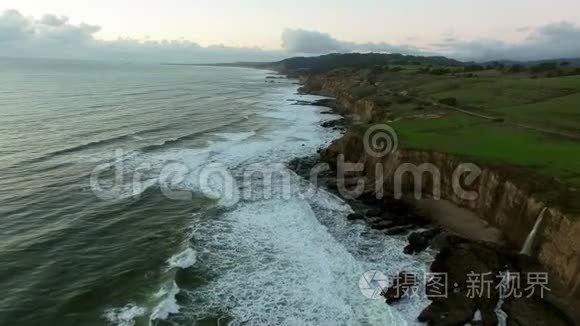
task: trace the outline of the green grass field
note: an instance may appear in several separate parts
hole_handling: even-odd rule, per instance
[[[539,134],[535,132],[516,128],[507,128],[500,123],[489,122],[479,118],[457,115],[444,118],[434,119],[400,120],[391,124],[395,129],[403,146],[414,147],[452,153],[476,158],[481,161],[498,162],[513,164],[537,170],[548,175],[552,175],[580,186],[580,142],[562,139]]]
[[[474,163],[507,164],[511,166],[518,166],[531,172],[526,178],[525,183],[533,187],[535,193],[543,193],[552,204],[557,204],[568,209],[580,210],[580,203],[578,199],[580,195],[580,142],[547,136],[528,130],[516,128],[509,128],[502,124],[459,114],[455,114],[437,119],[416,119],[402,120],[391,123],[399,138],[400,146],[404,148],[413,148],[455,154],[466,158],[466,162]]]
[[[495,113],[507,115],[514,120],[532,124],[538,126],[554,129],[560,129],[573,132],[580,132],[580,93],[572,94],[548,99],[534,103],[505,107],[494,110]]]
[[[580,140],[548,133],[541,130],[547,130],[580,136],[580,76],[545,78],[534,78],[521,74],[508,76],[492,72],[488,72],[476,77],[439,76],[419,75],[408,72],[402,72],[395,74],[386,74],[381,80],[382,86],[396,92],[407,89],[414,98],[413,103],[398,104],[395,100],[388,110],[397,117],[391,124],[398,133],[401,147],[431,150],[459,155],[475,162],[499,164],[520,167],[529,174],[524,173],[524,177],[530,176],[526,183],[537,186],[536,191],[550,194],[550,202],[557,202],[568,208],[580,209]],[[480,118],[455,111],[451,108],[428,106],[417,112],[417,106],[421,106],[421,99],[437,100],[454,96],[458,101],[458,108],[490,116],[504,118],[503,122]],[[523,128],[517,124],[533,127],[539,130]]]
[[[488,114],[501,117],[513,122],[529,124],[541,128],[561,129],[566,131],[580,133],[580,76],[572,76],[568,77],[547,78],[495,77],[461,78],[446,77],[420,85],[413,89],[419,95],[438,99],[452,97],[457,99],[460,107],[484,112]]]

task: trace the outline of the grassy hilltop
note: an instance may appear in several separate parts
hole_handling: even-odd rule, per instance
[[[386,120],[396,129],[402,146],[457,154],[471,158],[476,161],[503,163],[532,170],[555,181],[566,189],[558,191],[560,197],[576,198],[580,187],[580,66],[567,61],[558,61],[529,64],[516,64],[494,63],[482,64],[464,63],[440,57],[423,57],[381,54],[337,54],[313,58],[293,58],[278,63],[279,70],[302,75],[321,75],[353,81],[348,93],[372,101],[385,112]],[[537,180],[538,187],[550,187],[542,180]]]

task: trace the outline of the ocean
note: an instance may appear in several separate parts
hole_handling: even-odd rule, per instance
[[[343,200],[293,173],[285,165],[294,158],[308,156],[340,136],[340,132],[320,127],[321,122],[339,118],[326,108],[298,104],[321,97],[297,94],[296,80],[267,78],[272,72],[253,69],[78,61],[0,59],[0,302],[0,325],[360,325],[411,324],[427,302],[423,299],[407,300],[391,308],[381,300],[369,300],[358,287],[363,274],[373,269],[392,276],[399,271],[425,271],[431,259],[427,253],[412,257],[403,254],[404,237],[389,237],[364,225],[345,220],[352,209]]]

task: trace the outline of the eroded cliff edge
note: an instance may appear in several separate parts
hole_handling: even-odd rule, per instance
[[[408,163],[417,166],[426,163],[436,166],[440,174],[440,197],[474,213],[480,218],[502,231],[509,246],[514,250],[521,248],[543,208],[548,207],[542,227],[539,231],[534,250],[534,254],[543,267],[550,272],[550,277],[556,279],[557,294],[567,296],[554,299],[558,301],[578,302],[580,294],[580,217],[577,212],[564,205],[558,199],[558,190],[546,191],[538,191],[538,185],[542,188],[542,179],[536,179],[535,175],[517,167],[500,164],[474,162],[470,159],[453,154],[401,147],[388,155],[378,158],[367,154],[364,149],[362,128],[352,127],[345,135],[322,152],[323,160],[335,164],[340,154],[348,162],[358,162],[365,165],[363,173],[368,180],[380,180],[384,190],[395,192],[393,181],[399,166]],[[336,98],[336,111],[352,122],[366,124],[397,119],[390,110],[385,110],[386,100],[379,95],[367,96],[374,93],[375,84],[363,78],[343,77],[330,74],[318,74],[301,77],[302,91]],[[481,170],[481,174],[469,184],[463,184],[462,189],[476,192],[478,197],[468,200],[460,197],[454,189],[453,178],[458,166],[465,163],[476,163]],[[412,174],[407,174],[403,177],[402,192],[411,193],[415,190],[415,179]],[[434,178],[425,177],[421,179],[423,196],[432,196]],[[554,184],[543,184],[547,188]],[[394,90],[396,96],[401,90]]]
[[[473,212],[492,225],[500,229],[513,248],[521,248],[534,225],[539,214],[544,207],[549,207],[541,230],[537,239],[537,259],[564,283],[570,295],[579,295],[580,273],[580,224],[578,216],[568,214],[535,197],[521,181],[515,181],[509,177],[515,175],[513,170],[504,171],[499,168],[479,165],[482,170],[481,175],[469,185],[463,185],[463,189],[477,193],[477,198],[473,200],[461,199],[453,188],[453,174],[461,164],[466,163],[465,159],[449,154],[415,150],[400,149],[382,158],[376,158],[368,155],[363,148],[362,134],[356,131],[350,131],[324,151],[324,160],[333,162],[341,153],[347,162],[361,162],[365,165],[364,174],[369,180],[384,180],[383,189],[392,195],[395,191],[393,182],[397,168],[404,164],[409,163],[418,166],[425,163],[430,163],[437,167],[440,174],[440,197]],[[412,174],[408,173],[402,176],[402,189],[404,193],[412,193],[415,188],[415,179]],[[427,175],[419,180],[425,196],[433,196],[433,178]]]

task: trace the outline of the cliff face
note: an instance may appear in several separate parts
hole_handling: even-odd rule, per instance
[[[356,122],[366,122],[383,120],[388,118],[388,113],[380,109],[380,106],[374,98],[367,98],[353,93],[353,89],[359,87],[361,92],[364,92],[365,87],[372,88],[372,86],[364,82],[362,78],[346,78],[338,76],[318,75],[301,78],[301,82],[304,86],[303,91],[314,94],[336,98],[338,106],[336,111]]]
[[[508,242],[517,248],[521,248],[536,221],[539,214],[544,207],[550,207],[545,215],[543,226],[538,233],[536,253],[540,263],[563,283],[567,294],[580,297],[580,216],[573,216],[556,207],[551,207],[551,203],[535,197],[526,183],[526,178],[511,169],[494,166],[478,165],[481,170],[480,175],[468,185],[460,178],[462,190],[476,192],[476,198],[465,199],[457,190],[457,184],[453,182],[458,166],[469,162],[462,158],[450,154],[408,149],[400,149],[378,159],[365,153],[362,133],[351,130],[322,153],[323,159],[334,164],[341,153],[346,162],[359,162],[365,164],[364,174],[371,180],[381,183],[386,194],[393,194],[395,190],[395,181],[399,167],[407,163],[417,166],[427,163],[436,167],[439,172],[439,178],[430,177],[426,174],[420,180],[422,192],[427,196],[432,196],[435,180],[440,179],[440,198],[448,200],[459,206],[470,210],[492,225],[502,230]],[[314,76],[303,79],[306,91],[322,95],[336,97],[340,113],[364,122],[379,121],[383,116],[373,99],[357,99],[347,91],[361,81],[323,76]],[[402,177],[402,192],[413,193],[418,178],[406,172]]]

